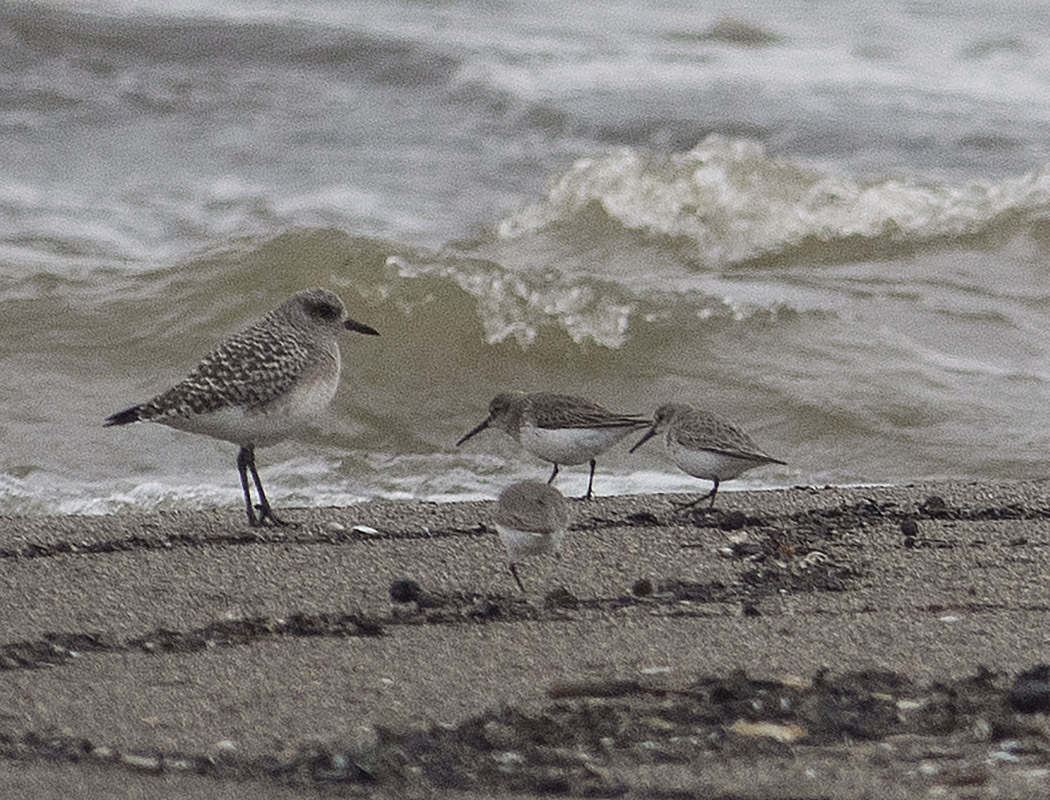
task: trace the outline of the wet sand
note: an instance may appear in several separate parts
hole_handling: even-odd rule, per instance
[[[326,796],[423,797],[918,797],[1045,797],[1050,777],[1050,675],[1037,666],[1050,660],[1050,483],[952,484],[720,493],[716,512],[677,512],[673,496],[604,497],[573,503],[573,523],[561,558],[537,557],[520,563],[526,594],[518,592],[490,520],[495,505],[376,502],[348,508],[283,510],[295,528],[251,530],[238,509],[172,514],[0,519],[0,600],[5,611],[0,653],[0,797],[292,798]]]

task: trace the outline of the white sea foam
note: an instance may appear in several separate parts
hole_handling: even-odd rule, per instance
[[[909,179],[861,180],[842,172],[781,157],[770,157],[758,142],[711,136],[687,152],[659,156],[628,148],[578,161],[554,183],[546,198],[501,221],[499,235],[511,240],[571,221],[593,204],[625,228],[657,237],[692,241],[696,260],[712,268],[724,267],[798,247],[810,240],[834,243],[856,238],[896,244],[914,244],[983,233],[1006,214],[1045,214],[1050,211],[1050,170],[994,182],[980,181],[958,184]]]

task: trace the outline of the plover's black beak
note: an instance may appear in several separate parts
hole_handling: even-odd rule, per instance
[[[369,335],[379,335],[378,331],[371,327],[365,324],[349,318],[347,318],[344,323],[345,329]]]
[[[633,453],[647,441],[657,434],[657,427],[654,425],[635,445],[630,448],[629,452]]]
[[[473,436],[487,428],[490,425],[491,419],[487,417],[485,420],[460,439],[456,444],[457,447],[461,445]]]

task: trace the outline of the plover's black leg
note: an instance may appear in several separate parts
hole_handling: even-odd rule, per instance
[[[267,519],[277,526],[286,526],[290,524],[275,515],[265,494],[254,460],[254,449],[242,447],[241,454],[247,452],[246,464],[251,473],[260,502],[255,506],[259,513],[257,521],[250,523],[254,526],[262,526]],[[238,459],[240,464],[241,455],[239,454]]]
[[[248,479],[248,464],[254,461],[252,451],[246,447],[241,447],[238,453],[237,462],[238,470],[245,502],[249,525],[255,527],[260,524],[256,518],[252,501]]]

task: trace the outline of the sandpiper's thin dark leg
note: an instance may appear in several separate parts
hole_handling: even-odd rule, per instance
[[[525,591],[523,584],[520,578],[515,564],[510,562],[510,570],[521,592],[524,593]]]
[[[676,510],[683,510],[688,509],[698,505],[704,501],[710,499],[709,509],[713,507],[714,499],[719,483],[718,481],[714,481],[714,486],[711,491],[694,500],[684,503],[676,504]]]
[[[588,486],[584,499],[590,499],[592,495],[593,483],[596,466],[596,460],[592,459],[590,462],[590,470]]]
[[[253,463],[253,452],[248,448],[242,447],[238,453],[237,464],[246,506],[246,510],[250,526],[255,527],[260,524],[256,519],[251,498],[247,472],[249,463]]]
[[[256,507],[259,513],[258,520],[252,524],[259,527],[268,519],[275,525],[284,526],[289,524],[274,514],[267,499],[255,464],[253,447],[242,448],[241,453],[247,452],[246,459],[247,467],[250,471],[259,497],[259,502]]]
[[[548,481],[548,485],[552,484],[559,471],[559,467],[557,463],[555,463],[552,472]]]

